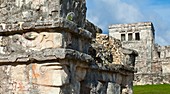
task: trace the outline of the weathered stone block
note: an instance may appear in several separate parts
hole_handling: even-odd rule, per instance
[[[50,86],[59,87],[65,85],[63,84],[68,84],[69,82],[70,77],[69,76],[69,72],[66,66],[62,66],[60,63],[56,62],[52,63],[48,63],[40,64],[34,64],[30,65],[31,69],[30,70],[30,76],[32,80],[33,83],[36,84],[44,86]]]
[[[9,53],[13,52],[28,52],[29,50],[33,50],[38,51],[49,48],[61,48],[63,45],[63,35],[61,33],[53,32],[54,33],[48,32],[43,32],[39,33],[35,32],[27,32],[27,33],[11,35],[7,36],[2,36],[1,39],[0,44],[2,45],[0,45],[2,49],[2,51],[1,53],[11,54]]]

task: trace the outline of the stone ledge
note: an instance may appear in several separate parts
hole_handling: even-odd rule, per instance
[[[70,49],[56,48],[54,49],[45,49],[41,51],[32,51],[23,53],[15,52],[6,55],[0,54],[0,63],[5,63],[3,64],[10,63],[19,62],[24,63],[24,62],[43,61],[51,60],[62,59],[68,59],[79,60],[85,62],[89,65],[88,67],[86,66],[80,67],[85,68],[89,68],[93,70],[97,70],[111,72],[117,72],[121,73],[125,75],[127,75],[128,72],[135,72],[135,71],[134,67],[133,67],[117,64],[104,65],[100,66],[100,64],[98,64],[94,63],[94,59],[89,55],[84,53],[82,53],[78,51]]]
[[[124,54],[135,55],[133,56],[138,56],[138,52],[135,50],[124,48],[122,48],[121,50]]]
[[[137,23],[125,24],[117,24],[111,25],[109,26],[110,32],[110,33],[113,32],[122,32],[129,31],[127,32],[131,31],[130,32],[132,31],[133,32],[141,30],[153,30],[154,32],[154,28],[152,22],[141,22]]]
[[[127,72],[127,71],[130,72],[135,72],[137,71],[133,68],[135,67],[130,66],[127,66],[119,64],[110,64],[112,65],[104,66],[100,67],[99,69],[106,71],[117,72],[119,72],[123,74]]]
[[[83,68],[88,69],[95,71],[106,72],[115,73],[119,73],[125,75],[130,75],[127,73],[136,73],[137,72],[135,68],[131,66],[122,65],[118,64],[103,65],[98,64],[100,63],[94,64],[93,63],[89,66],[78,66],[81,67],[83,70]]]
[[[109,26],[109,29],[116,28],[124,28],[135,27],[139,27],[152,26],[152,22],[140,22],[138,23],[123,24],[114,24]]]
[[[79,60],[85,62],[92,62],[93,60],[93,59],[90,55],[83,53],[80,52],[75,50],[70,49],[56,48],[54,49],[46,49],[39,51],[33,51],[33,50],[29,52],[24,53],[14,52],[10,54],[5,55],[1,54],[0,55],[0,63],[15,62],[24,62],[35,61],[33,60],[38,61],[54,60],[57,59],[74,59]]]
[[[31,30],[35,31],[34,30],[53,29],[55,29],[68,31],[82,36],[88,38],[92,38],[92,33],[90,32],[89,31],[77,26],[78,25],[73,22],[62,18],[58,18],[58,20],[57,21],[53,21],[45,22],[44,21],[40,22],[19,22],[15,24],[7,24],[1,23],[0,26],[0,34],[9,33],[20,33],[24,31],[25,31],[25,32],[29,30],[29,31]]]

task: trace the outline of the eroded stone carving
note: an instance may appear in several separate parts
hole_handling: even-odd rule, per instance
[[[29,32],[25,34],[22,36],[26,39],[23,45],[26,47],[27,47],[34,50],[41,50],[47,48],[60,48],[62,45],[62,35],[59,33],[42,32],[41,33],[33,32]]]
[[[0,53],[4,53],[9,54],[13,52],[22,52],[26,51],[25,52],[30,49],[31,50],[35,50],[39,51],[43,49],[50,48],[58,48],[62,47],[62,34],[60,33],[44,32],[39,33],[35,32],[29,32],[25,33],[21,35],[22,34],[17,34],[9,36],[1,37],[1,39],[2,39],[0,43],[1,45],[1,49],[2,49],[4,50]]]

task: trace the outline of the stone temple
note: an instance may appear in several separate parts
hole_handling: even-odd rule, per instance
[[[170,46],[160,46],[157,44],[155,44],[155,32],[153,24],[150,22],[143,22],[141,23],[123,24],[118,24],[110,25],[109,28],[109,35],[117,39],[121,40],[122,45],[123,47],[136,50],[138,52],[138,56],[136,59],[135,64],[135,68],[137,68],[137,73],[135,73],[134,84],[138,85],[153,84],[159,84],[170,83]]]
[[[134,67],[135,65],[135,57],[139,54],[134,50],[128,49],[123,47],[120,41],[110,36],[101,34],[102,30],[87,20],[86,19],[86,0],[0,0],[0,94],[133,94],[133,82],[134,74],[136,71]],[[166,52],[166,48],[161,50],[161,56],[162,58],[162,51]],[[155,66],[160,63],[155,62]],[[148,44],[149,47],[153,45]],[[148,67],[147,69],[151,71]]]

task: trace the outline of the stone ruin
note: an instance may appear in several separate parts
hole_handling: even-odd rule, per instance
[[[136,51],[128,49],[123,48],[120,41],[106,35],[100,34],[102,33],[101,29],[97,27],[87,20],[86,19],[86,4],[85,0],[0,0],[0,47],[0,93],[3,94],[132,94],[133,80],[134,72],[137,72],[134,68],[135,61],[135,57],[138,55]]]
[[[170,58],[170,46],[161,46],[157,44],[155,44],[155,32],[153,24],[150,22],[140,22],[142,23],[123,24],[117,24],[109,26],[109,35],[117,39],[121,40],[122,45],[123,47],[136,50],[138,52],[138,56],[136,59],[135,64],[135,68],[137,68],[137,73],[135,73],[134,81],[134,85],[138,85],[155,84],[169,84],[170,82]]]

